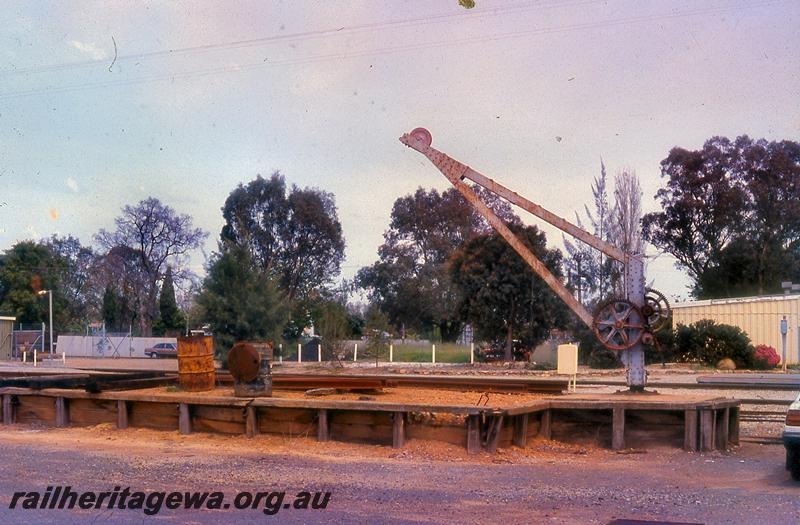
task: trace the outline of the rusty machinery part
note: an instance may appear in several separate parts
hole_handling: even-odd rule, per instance
[[[600,306],[596,311],[593,325],[595,334],[598,339],[607,349],[620,351],[628,349],[640,342],[646,330],[644,317],[641,311],[637,306],[626,300],[617,298],[608,301]]]
[[[641,340],[642,344],[644,344],[650,346],[657,346],[657,341],[653,332],[649,331],[645,331],[642,336]]]
[[[423,148],[427,148],[431,146],[432,142],[432,136],[430,132],[426,129],[421,127],[417,127],[409,133],[410,142],[411,141],[415,142],[417,146],[421,146]]]
[[[231,374],[237,381],[244,382],[250,382],[255,380],[258,376],[261,364],[261,355],[256,346],[247,342],[237,342],[231,349],[228,354],[228,367]]]
[[[665,296],[660,292],[650,288],[646,288],[645,299],[645,303],[641,310],[650,331],[655,332],[662,328],[669,318],[671,313],[669,303]]]

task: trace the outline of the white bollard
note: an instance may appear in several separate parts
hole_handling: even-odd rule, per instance
[[[27,363],[27,351],[23,351],[23,363]]]
[[[298,351],[297,362],[300,363],[302,362],[302,347],[300,343],[298,343]]]
[[[38,350],[34,349],[33,356],[33,366],[36,367],[37,365],[37,351]]]
[[[66,365],[66,354],[64,353],[62,353],[62,364]]]
[[[358,361],[357,360],[358,349],[358,345],[359,344],[355,343],[354,348],[354,362]]]
[[[318,344],[318,362],[322,362],[321,344]]]
[[[390,363],[393,362],[393,346],[390,342],[389,349],[389,361]]]
[[[474,364],[474,343],[470,343],[470,364]]]
[[[282,363],[282,358],[283,358],[282,354],[283,354],[282,348],[282,344],[283,343],[279,344],[279,362]]]
[[[432,346],[432,363],[436,364],[436,346],[434,343]]]

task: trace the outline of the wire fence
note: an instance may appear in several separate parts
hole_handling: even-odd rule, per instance
[[[432,343],[425,341],[396,340],[375,344],[367,340],[351,340],[325,344],[319,338],[304,342],[282,342],[274,345],[274,358],[276,362],[317,362],[338,361],[361,362],[377,361],[383,362],[436,363],[470,363],[476,360],[474,344],[464,345],[453,343]]]

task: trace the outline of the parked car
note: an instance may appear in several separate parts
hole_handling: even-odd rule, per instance
[[[787,414],[782,437],[786,452],[786,469],[790,471],[791,475],[794,480],[800,481],[800,393],[790,406]]]
[[[145,349],[145,355],[146,355],[152,358],[171,357],[177,357],[177,348],[175,343],[159,343],[151,347]]]

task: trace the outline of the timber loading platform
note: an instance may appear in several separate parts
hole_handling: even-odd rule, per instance
[[[530,440],[539,438],[611,448],[615,450],[667,446],[693,451],[723,450],[739,443],[740,400],[709,394],[684,395],[641,393],[590,394],[564,393],[568,381],[559,379],[416,375],[399,375],[371,377],[367,375],[275,374],[273,397],[235,398],[222,373],[215,390],[200,393],[184,392],[175,387],[175,377],[168,374],[89,374],[3,378],[0,382],[3,424],[36,424],[57,427],[82,427],[102,424],[169,431],[255,435],[266,434],[377,444],[401,448],[409,438],[438,441],[465,447],[469,453],[490,452],[510,446],[525,447]],[[335,394],[312,398],[303,391],[314,388],[328,389]]]

